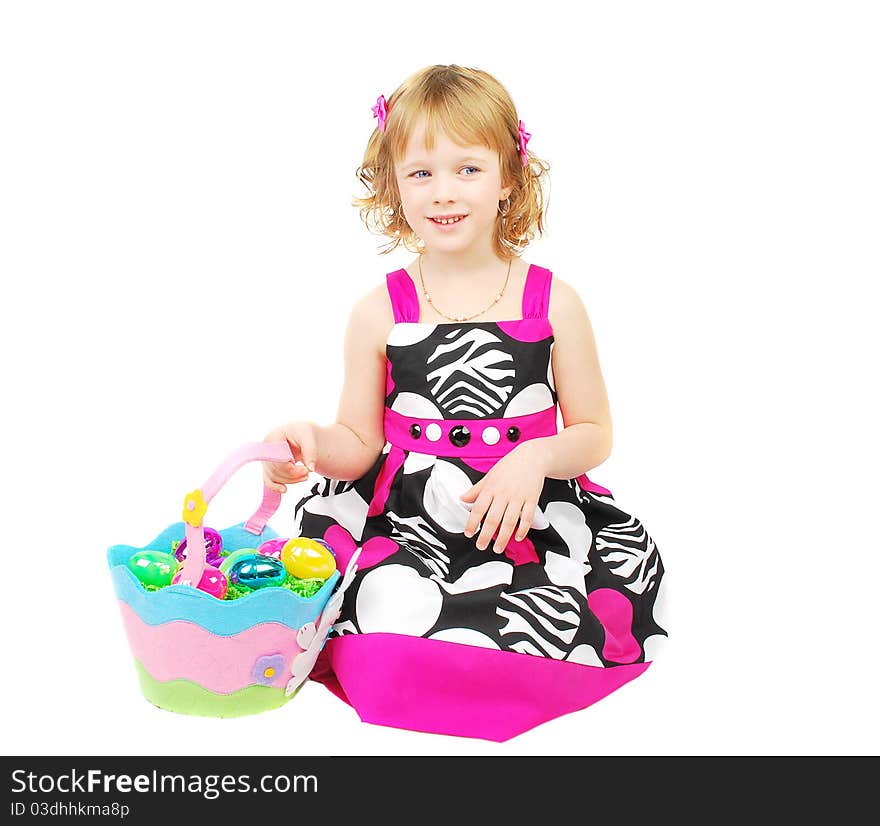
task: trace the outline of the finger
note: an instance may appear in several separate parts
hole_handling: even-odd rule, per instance
[[[522,507],[522,503],[511,502],[507,507],[500,525],[497,537],[493,546],[493,550],[497,553],[502,553],[505,549],[510,538],[519,520]]]
[[[474,501],[477,497],[481,491],[480,483],[477,483],[474,485],[460,497],[462,501]]]
[[[520,518],[520,525],[515,538],[519,541],[523,540],[532,526],[537,503],[526,501],[523,506]]]
[[[484,515],[490,506],[492,500],[491,495],[483,492],[474,504],[471,510],[470,515],[465,526],[464,535],[469,538],[477,532]]]
[[[296,468],[285,472],[279,480],[288,484],[300,482],[304,480],[308,477],[308,470],[303,466],[299,466]]]
[[[317,457],[317,447],[312,429],[307,427],[300,435],[300,441],[301,457],[303,464],[307,467],[309,471],[314,471]]]
[[[284,438],[290,450],[292,459],[284,463],[285,466],[302,460],[302,450],[297,436],[285,434]]]
[[[288,483],[296,480],[300,477],[300,472],[297,467],[293,463],[289,462],[283,464],[279,464],[271,468],[268,477],[272,482],[279,483]]]
[[[308,474],[305,468],[301,465],[295,465],[292,461],[287,463],[271,464],[264,465],[263,478],[266,486],[273,490],[278,490],[278,486],[284,487],[286,484],[299,482],[306,478]],[[283,489],[278,492],[285,492]]]
[[[488,547],[492,540],[504,514],[508,502],[495,499],[493,502],[483,522],[483,526],[476,543],[479,550],[484,550]]]

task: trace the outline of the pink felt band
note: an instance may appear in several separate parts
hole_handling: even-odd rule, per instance
[[[204,546],[204,529],[202,524],[195,526],[185,523],[185,532],[187,551],[179,580],[179,584],[197,587],[201,581],[206,565],[206,550]],[[189,551],[194,548],[203,549],[201,553]]]
[[[254,666],[260,655],[280,654],[288,665],[302,650],[297,640],[297,630],[276,622],[263,622],[232,635],[216,635],[193,622],[179,620],[153,625],[144,622],[127,603],[120,601],[119,605],[133,656],[153,678],[159,681],[186,680],[215,693],[228,694],[255,684]],[[271,684],[281,689],[291,677],[287,668],[278,670]]]
[[[533,414],[496,419],[429,419],[404,416],[386,407],[384,415],[384,431],[386,439],[392,444],[409,451],[438,456],[490,458],[506,455],[519,444],[529,439],[557,435],[557,412],[555,406]],[[450,439],[450,435],[455,427],[466,427],[470,437],[466,445],[458,447]],[[511,428],[519,429],[519,437],[512,442],[507,435]],[[415,424],[420,435],[416,437],[411,429]]]
[[[225,482],[242,466],[252,461],[267,461],[275,463],[283,463],[293,459],[288,442],[278,443],[257,442],[247,443],[233,453],[218,467],[201,488],[202,493],[206,502],[210,502]]]
[[[270,518],[277,510],[281,502],[282,498],[281,494],[264,485],[263,499],[261,505],[244,525],[245,530],[255,535],[261,534],[263,529]]]

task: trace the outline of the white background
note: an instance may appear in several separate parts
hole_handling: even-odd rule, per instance
[[[342,14],[335,4],[154,2],[5,2],[0,13],[0,264],[2,299],[2,750],[9,755],[298,754],[613,755],[878,753],[877,304],[880,155],[878,23],[876,4],[848,2],[627,2],[573,6],[569,3],[360,4]],[[507,87],[532,137],[529,148],[551,163],[547,232],[522,255],[578,287],[593,322],[614,418],[614,455],[590,474],[648,527],[667,565],[670,642],[646,674],[602,701],[502,744],[373,727],[315,682],[282,709],[234,721],[194,718],[158,710],[141,697],[105,561],[108,545],[144,544],[179,516],[183,494],[201,484],[228,453],[287,419],[334,420],[342,374],[341,332],[355,298],[413,257],[405,250],[383,257],[349,201],[361,192],[354,175],[374,122],[370,107],[416,70],[436,62],[487,69]],[[224,527],[247,518],[260,493],[259,467],[244,468],[212,503],[208,524]],[[282,533],[294,497],[308,486],[294,489],[273,524]]]

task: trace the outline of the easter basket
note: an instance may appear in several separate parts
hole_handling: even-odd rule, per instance
[[[184,497],[183,521],[172,524],[145,546],[115,545],[107,550],[111,577],[143,695],[157,707],[180,713],[214,717],[232,717],[253,714],[282,706],[296,694],[309,675],[342,604],[343,594],[354,575],[359,550],[352,557],[343,575],[336,569],[331,547],[326,545],[323,576],[297,580],[287,569],[291,553],[311,543],[320,551],[319,540],[282,538],[266,524],[280,504],[281,495],[265,486],[261,505],[247,521],[216,532],[202,523],[210,501],[237,469],[251,461],[285,462],[293,460],[287,443],[248,443],[231,455],[200,488]]]

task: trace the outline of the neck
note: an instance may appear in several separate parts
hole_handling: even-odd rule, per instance
[[[420,256],[421,266],[425,276],[439,282],[450,283],[465,282],[471,284],[483,278],[490,278],[507,271],[510,261],[499,258],[494,252],[478,255],[463,256],[459,254],[451,255],[426,251]],[[418,259],[414,263],[418,267]]]

